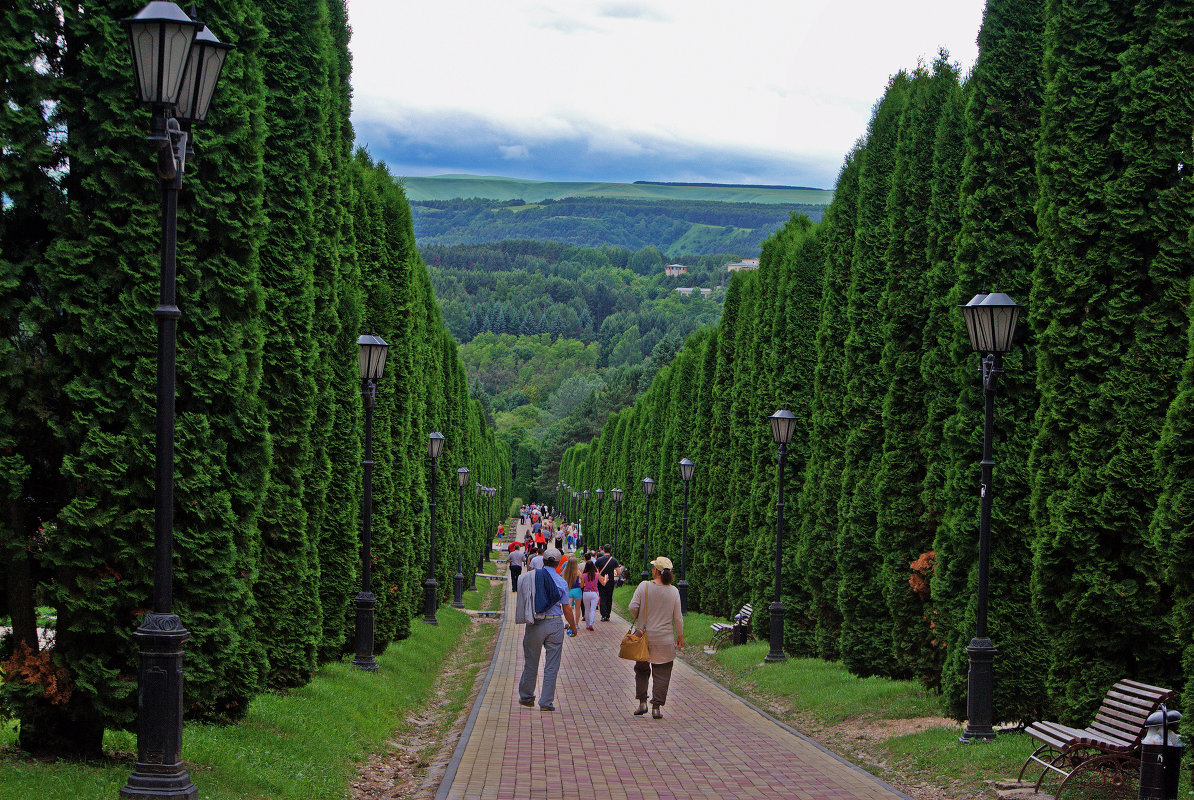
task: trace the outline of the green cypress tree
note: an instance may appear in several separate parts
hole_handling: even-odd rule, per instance
[[[961,230],[957,241],[956,286],[946,299],[949,307],[965,303],[977,292],[998,286],[1016,298],[1028,297],[1031,287],[1032,252],[1037,240],[1034,206],[1037,194],[1033,145],[1038,137],[1042,83],[1040,65],[1043,49],[1043,4],[1040,0],[998,0],[988,4],[979,38],[980,55],[970,82],[971,96],[966,111],[966,154],[963,169]],[[1031,316],[1019,326],[1016,350],[1004,357],[1005,376],[999,382],[995,480],[996,497],[992,515],[991,601],[987,624],[997,647],[994,709],[999,720],[1037,719],[1042,711],[1045,667],[1042,644],[1047,639],[1038,627],[1023,574],[1025,554],[1033,546],[1028,501],[1031,490],[1027,468],[1038,399],[1030,371],[1035,355]],[[944,426],[943,463],[947,471],[943,495],[943,517],[937,540],[937,577],[933,588],[943,634],[947,637],[947,661],[942,684],[952,713],[962,719],[966,702],[968,659],[964,648],[975,632],[978,498],[974,490],[980,472],[976,463],[982,452],[981,433],[982,386],[974,370],[975,360],[956,310],[950,310],[950,330],[940,332],[952,339],[953,379],[942,376],[939,384],[956,386],[956,411]],[[942,341],[942,356],[950,352]]]
[[[919,434],[920,449],[927,459],[921,494],[925,526],[934,533],[932,565],[920,575],[929,583],[931,601],[926,611],[933,637],[928,644],[939,651],[937,657],[943,661],[954,656],[952,648],[947,648],[949,627],[956,622],[962,601],[958,599],[965,587],[966,573],[952,572],[955,582],[945,583],[946,572],[942,567],[942,539],[948,465],[943,444],[945,423],[956,411],[963,378],[968,384],[974,370],[959,373],[969,350],[954,299],[956,279],[956,238],[961,225],[961,185],[965,143],[964,111],[969,93],[969,84],[951,89],[943,107],[934,142],[931,199],[927,217],[928,233],[927,253],[929,268],[924,283],[924,304],[926,312],[919,370],[925,393],[925,420]]]
[[[809,460],[797,505],[799,528],[794,527],[797,543],[797,576],[809,587],[813,618],[816,654],[825,659],[838,659],[841,618],[839,602],[840,571],[837,557],[842,461],[847,432],[843,422],[845,338],[848,331],[847,302],[857,204],[860,152],[857,147],[847,157],[835,186],[834,199],[826,211],[821,227],[825,255],[815,347],[816,363],[814,368]]]
[[[878,370],[883,337],[876,313],[886,280],[885,250],[890,235],[887,208],[900,125],[906,105],[909,77],[902,72],[893,77],[869,124],[867,142],[862,154],[851,278],[847,296],[847,314],[850,324],[845,341],[845,388],[842,419],[848,428],[842,475],[838,561],[842,573],[838,591],[842,613],[841,646],[842,661],[852,673],[863,676],[888,673],[888,651],[878,643],[888,641],[889,619],[873,567],[881,558],[875,543],[877,502],[875,482],[882,450],[874,445],[882,438],[881,402],[889,377]]]
[[[305,685],[314,669],[324,621],[318,599],[318,559],[311,533],[308,504],[313,458],[312,432],[317,410],[315,310],[315,259],[319,233],[316,221],[316,190],[321,180],[315,173],[327,159],[328,130],[324,110],[328,97],[330,54],[327,3],[277,0],[263,6],[269,34],[264,44],[266,91],[266,228],[262,245],[262,282],[266,289],[267,328],[263,388],[269,398],[268,417],[274,456],[261,517],[262,558],[255,594],[266,599],[259,607],[257,626],[264,641],[270,642],[268,684],[277,687]]]
[[[935,531],[928,525],[920,495],[929,454],[921,452],[918,434],[926,422],[924,398],[929,387],[921,382],[922,329],[928,310],[924,288],[930,266],[928,213],[931,201],[934,145],[938,123],[948,95],[958,87],[958,73],[941,52],[930,71],[920,68],[910,79],[907,106],[896,149],[894,170],[888,204],[890,235],[885,254],[887,281],[879,302],[883,343],[878,373],[891,377],[882,400],[882,455],[875,481],[877,495],[883,499],[877,510],[876,547],[882,558],[879,580],[889,615],[890,673],[903,677],[915,677],[931,687],[939,682],[940,663],[927,616],[927,598],[909,587],[910,565],[931,548]]]
[[[1050,640],[1049,693],[1063,719],[1088,718],[1105,686],[1126,675],[1166,684],[1176,672],[1161,615],[1156,549],[1145,533],[1161,483],[1153,455],[1186,351],[1184,338],[1191,263],[1187,239],[1193,207],[1185,159],[1190,149],[1190,71],[1165,65],[1171,45],[1190,42],[1188,14],[1156,15],[1169,9],[1148,1],[1120,6],[1055,0],[1047,6],[1044,103],[1037,164],[1041,190],[1037,210],[1040,237],[1031,300],[1038,346],[1039,426],[1030,461],[1034,482],[1031,508],[1036,534],[1033,576],[1034,602]],[[1097,620],[1101,636],[1089,636],[1091,621]]]
[[[748,273],[737,272],[731,279],[724,304],[717,342],[716,364],[711,387],[710,446],[710,484],[729,488],[734,475],[732,460],[736,445],[730,432],[733,404],[735,398],[734,369],[739,329],[743,324],[746,311],[741,305]],[[716,574],[707,575],[705,612],[723,615],[730,614],[729,605],[744,602],[739,585],[731,586],[731,573],[741,571],[740,543],[729,533],[731,503],[736,502],[729,491],[708,494],[704,509],[705,544],[712,548],[719,568]]]
[[[0,120],[0,194],[5,199],[0,205],[0,488],[0,562],[0,613],[12,618],[12,644],[22,643],[37,652],[35,604],[36,557],[39,516],[53,521],[62,500],[57,480],[63,450],[52,434],[48,416],[54,413],[54,382],[49,369],[55,349],[55,317],[41,300],[45,255],[65,208],[65,199],[52,176],[61,172],[61,153],[50,134],[55,122],[52,100],[55,89],[52,74],[37,65],[57,63],[60,26],[52,3],[27,3],[0,10],[0,73],[7,102]]]
[[[791,652],[808,656],[816,654],[812,588],[799,567],[801,518],[799,499],[809,461],[814,376],[817,358],[816,341],[824,264],[824,254],[821,241],[809,219],[802,215],[792,217],[781,231],[783,243],[781,291],[776,305],[769,364],[771,396],[763,396],[760,416],[766,417],[785,402],[800,421],[787,450],[785,476],[785,529],[781,593],[786,607],[785,648]],[[761,527],[768,531],[775,523],[774,502],[777,498],[773,478],[764,484],[767,490]],[[761,450],[769,455],[775,452],[775,446],[766,429]]]

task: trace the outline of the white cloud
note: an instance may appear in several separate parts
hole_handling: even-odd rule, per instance
[[[498,149],[503,159],[510,160],[528,160],[530,157],[530,153],[526,145],[517,145],[499,146]]]
[[[668,141],[833,161],[833,170],[864,130],[872,107],[892,73],[932,59],[942,45],[967,69],[974,61],[983,0],[806,0],[579,0],[548,6],[541,0],[442,0],[423,4],[394,3],[390,0],[349,0],[356,119],[385,120],[388,130],[407,130],[418,121],[418,112],[477,116],[509,130],[509,140],[529,144],[582,135],[600,152],[636,154],[644,141]]]

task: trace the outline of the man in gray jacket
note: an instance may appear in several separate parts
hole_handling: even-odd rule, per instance
[[[555,686],[560,664],[565,634],[564,617],[572,630],[576,628],[571,608],[562,601],[568,600],[568,586],[555,569],[561,557],[560,551],[554,547],[547,549],[543,556],[544,566],[538,569],[529,570],[519,578],[515,614],[515,624],[526,624],[523,640],[524,667],[519,684],[519,704],[529,707],[535,704],[535,689],[541,651],[546,650],[543,684],[539,697],[539,705],[542,711],[554,711]],[[554,587],[558,596],[551,602],[543,595]]]

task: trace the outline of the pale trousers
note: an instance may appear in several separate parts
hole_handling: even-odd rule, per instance
[[[584,592],[582,598],[584,605],[585,620],[588,627],[593,627],[595,620],[599,596],[598,592]]]

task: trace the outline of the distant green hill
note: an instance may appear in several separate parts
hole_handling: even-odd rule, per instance
[[[413,202],[452,200],[456,198],[477,198],[504,201],[520,199],[531,203],[564,198],[603,197],[648,200],[695,200],[742,203],[797,205],[828,205],[833,197],[832,191],[818,189],[706,184],[701,185],[685,184],[580,182],[549,182],[500,177],[465,175],[443,175],[427,177],[408,177],[402,179],[408,199]]]
[[[615,246],[635,251],[652,246],[673,259],[688,255],[733,254],[739,257],[758,256],[762,242],[787,222],[792,213],[803,214],[818,223],[826,207],[820,204],[750,203],[684,199],[644,199],[588,195],[531,201],[482,199],[410,200],[416,240],[420,248],[520,240],[552,241],[585,247]]]

